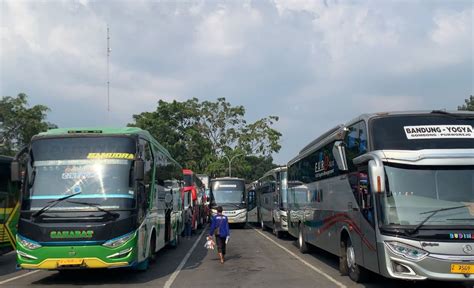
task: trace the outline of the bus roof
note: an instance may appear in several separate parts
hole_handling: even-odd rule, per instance
[[[12,162],[13,158],[13,157],[8,156],[0,155],[0,163],[8,163]]]
[[[343,125],[341,124],[327,131],[304,147],[299,153],[299,154],[288,162],[288,165],[291,165],[296,162],[303,158],[314,151],[327,144],[333,141],[338,140],[342,140],[345,131],[345,127],[351,126],[353,124],[363,120],[368,121],[374,118],[395,116],[424,115],[449,115],[474,116],[474,112],[470,111],[458,111],[432,110],[430,111],[400,111],[384,112],[370,113],[362,114]]]
[[[421,110],[419,111],[396,111],[386,112],[368,113],[362,114],[348,122],[344,125],[347,126],[351,125],[354,123],[363,120],[369,120],[373,118],[382,117],[392,116],[415,115],[448,115],[452,114],[453,115],[474,116],[474,112],[470,111],[446,110]]]
[[[277,167],[268,171],[261,177],[257,180],[253,182],[256,182],[265,177],[274,173],[283,171],[287,170],[287,166],[280,166],[278,167]]]
[[[45,132],[42,132],[34,136],[32,140],[45,137],[72,136],[82,135],[86,136],[99,135],[137,135],[142,137],[146,139],[157,149],[166,154],[170,158],[172,158],[168,150],[161,145],[148,131],[140,128],[134,127],[113,128],[109,127],[83,127],[79,128],[62,128],[50,129]]]
[[[218,177],[220,178],[215,178],[211,179],[212,183],[214,181],[231,180],[237,180],[246,182],[245,181],[245,180],[241,178],[233,177]]]

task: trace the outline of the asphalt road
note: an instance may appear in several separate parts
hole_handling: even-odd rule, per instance
[[[121,287],[125,286],[142,287],[293,287],[380,287],[388,288],[411,287],[473,287],[460,283],[428,282],[417,283],[391,280],[374,275],[369,283],[361,284],[354,283],[347,277],[340,276],[338,270],[338,259],[332,255],[316,249],[310,254],[300,254],[293,239],[289,237],[278,239],[269,232],[248,227],[244,229],[231,229],[231,239],[229,243],[226,263],[220,265],[216,251],[207,251],[204,247],[205,237],[200,237],[201,231],[190,240],[182,240],[178,248],[166,248],[158,253],[156,262],[151,265],[148,271],[140,272],[120,269],[102,270],[64,271],[68,273],[53,271],[19,271],[15,269],[15,254],[11,253],[0,257],[0,287]]]

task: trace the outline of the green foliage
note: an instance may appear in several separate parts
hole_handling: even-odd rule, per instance
[[[274,167],[270,154],[280,150],[279,140],[282,134],[270,127],[279,119],[275,116],[271,116],[257,120],[253,123],[248,124],[244,118],[246,109],[242,106],[233,106],[223,98],[218,98],[216,102],[206,101],[201,102],[194,98],[183,102],[167,102],[160,100],[155,112],[145,112],[133,116],[134,122],[127,125],[148,130],[160,143],[168,149],[175,159],[185,167],[200,173],[205,173],[213,177],[224,176],[228,175],[228,161],[232,158],[232,176],[242,177],[250,181],[259,177],[268,170]]]
[[[458,106],[458,110],[467,111],[474,111],[474,95],[470,95],[470,97],[469,99],[465,99],[465,104]]]
[[[0,102],[0,154],[5,155],[14,155],[22,147],[29,144],[32,136],[41,132],[45,131],[49,128],[55,128],[55,125],[45,121],[49,108],[43,105],[36,105],[28,109],[28,96],[21,92],[17,97],[3,96]]]

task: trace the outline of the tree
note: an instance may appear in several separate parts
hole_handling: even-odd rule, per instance
[[[470,95],[470,97],[469,99],[465,99],[465,104],[458,106],[458,110],[467,111],[474,111],[474,95]]]
[[[149,131],[173,156],[179,163],[185,167],[199,171],[204,170],[209,160],[209,154],[211,150],[210,142],[202,136],[195,120],[198,116],[198,100],[194,98],[183,102],[174,101],[170,103],[160,100],[156,109],[154,112],[144,112],[137,115],[133,115],[134,123],[129,123],[128,126],[139,127]]]
[[[132,116],[135,122],[129,124],[149,131],[163,146],[167,148],[176,160],[183,165],[200,173],[205,173],[214,177],[228,175],[228,161],[224,156],[231,158],[236,155],[232,164],[233,176],[245,177],[248,181],[260,177],[263,172],[252,168],[254,164],[260,163],[262,168],[273,167],[271,153],[278,152],[281,147],[278,142],[282,134],[271,127],[279,118],[275,116],[269,116],[248,124],[245,119],[245,108],[241,106],[233,106],[223,98],[218,98],[216,102],[208,101],[201,102],[194,98],[183,102],[174,101],[170,103],[160,100],[155,112],[145,112]]]
[[[37,134],[51,128],[55,128],[58,126],[45,121],[47,114],[50,110],[47,106],[41,105],[36,105],[30,108],[28,106],[28,96],[21,92],[17,97],[3,96],[0,102],[0,154],[5,155],[13,155],[21,148],[29,143],[33,135]]]

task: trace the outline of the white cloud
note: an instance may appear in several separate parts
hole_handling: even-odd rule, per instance
[[[246,34],[251,33],[252,30],[257,28],[261,23],[260,13],[249,5],[245,5],[236,12],[227,7],[222,5],[205,17],[196,29],[195,41],[195,47],[200,53],[222,56],[231,56],[237,53],[246,46],[245,38]]]
[[[154,110],[159,99],[170,101],[197,97],[201,100],[214,100],[218,97],[226,97],[233,105],[245,105],[250,120],[272,115],[281,116],[276,128],[283,133],[281,154],[275,156],[276,161],[283,164],[302,147],[327,129],[365,112],[446,108],[454,108],[473,92],[473,3],[411,1],[409,6],[407,2],[385,1],[307,1],[297,0],[208,2],[204,1],[53,1],[41,2],[2,0],[0,36],[0,90],[3,96],[27,91],[33,104],[44,104],[52,108],[49,120],[62,126],[101,125],[107,118],[113,125],[124,125],[131,121],[131,114]],[[110,25],[112,51],[110,59],[111,101],[111,115],[106,118],[106,23]]]

